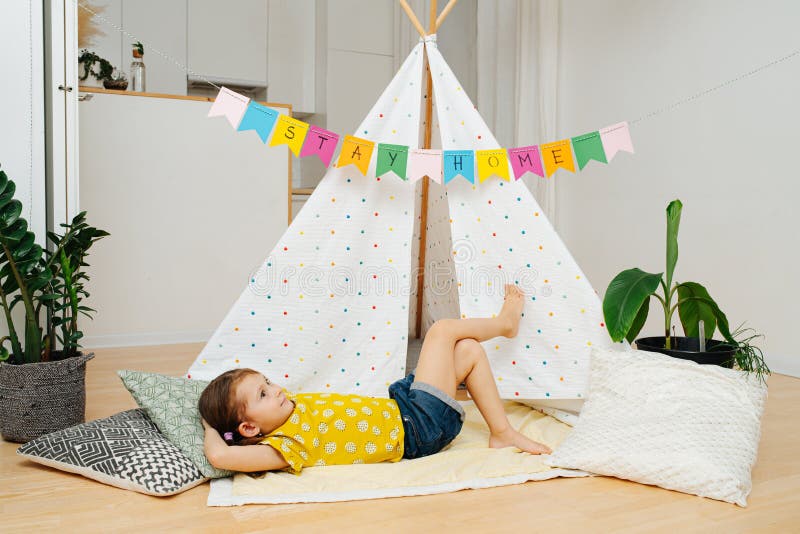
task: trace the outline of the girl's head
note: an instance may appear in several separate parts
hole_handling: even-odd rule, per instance
[[[271,382],[260,373],[252,369],[234,369],[221,374],[212,381],[201,394],[199,401],[199,411],[204,420],[224,437],[226,433],[231,433],[233,443],[240,445],[251,444],[260,441],[260,436],[270,433],[284,423],[290,416],[294,408],[294,403],[287,398],[282,388]]]

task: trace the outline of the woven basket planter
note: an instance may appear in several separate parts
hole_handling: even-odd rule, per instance
[[[57,361],[14,365],[0,362],[0,432],[5,440],[16,442],[26,442],[45,434],[84,422],[85,418],[85,380],[86,362],[94,357],[93,352]]]

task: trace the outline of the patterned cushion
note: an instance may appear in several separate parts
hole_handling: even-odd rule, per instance
[[[66,471],[71,472],[117,487],[157,496],[166,496],[182,492],[207,480],[189,459],[161,435],[156,427],[141,409],[135,409],[122,412],[107,418],[85,423],[39,437],[19,447],[17,453],[35,462]]]
[[[147,414],[166,438],[185,454],[204,475],[211,478],[230,477],[233,472],[216,469],[210,464],[205,456],[203,447],[204,437],[197,401],[208,382],[129,370],[122,370],[117,373],[138,404]]]
[[[756,461],[766,386],[753,375],[712,365],[703,365],[646,351],[613,352],[605,350],[593,350],[591,358],[589,394],[573,431],[545,462],[549,465],[583,470],[725,501],[744,506],[751,487],[751,470]]]

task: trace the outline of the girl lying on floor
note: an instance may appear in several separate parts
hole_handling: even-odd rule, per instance
[[[523,306],[523,295],[515,285],[507,285],[504,305],[496,318],[446,319],[435,322],[426,335],[415,372],[389,386],[389,399],[324,393],[290,394],[253,369],[237,369],[225,372],[210,383],[200,397],[199,406],[205,430],[205,453],[212,465],[220,469],[247,472],[285,469],[296,475],[305,467],[321,465],[390,462],[427,456],[440,451],[458,435],[463,424],[464,410],[454,398],[458,384],[465,382],[470,394],[490,429],[489,446],[494,448],[515,447],[532,454],[550,453],[549,448],[526,437],[511,427],[504,410],[486,354],[479,342],[499,336],[516,337]]]

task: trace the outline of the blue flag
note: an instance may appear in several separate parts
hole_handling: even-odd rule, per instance
[[[446,184],[459,175],[463,176],[470,183],[475,183],[475,162],[474,151],[456,150],[445,150],[443,153],[443,168],[444,184]]]
[[[250,101],[243,117],[236,131],[255,130],[265,144],[277,120],[279,113],[275,110],[261,105],[255,102]]]

